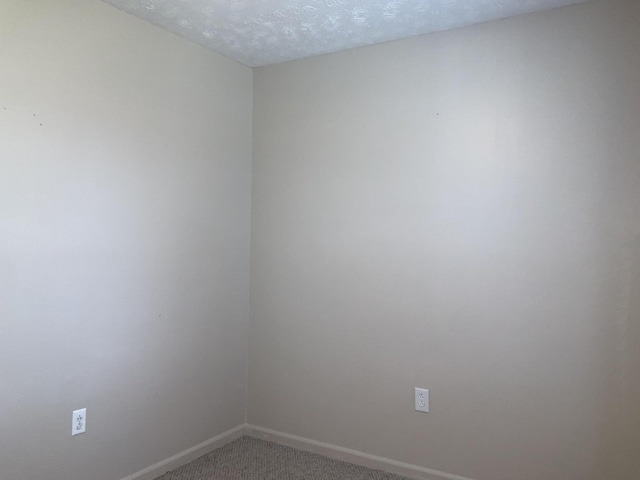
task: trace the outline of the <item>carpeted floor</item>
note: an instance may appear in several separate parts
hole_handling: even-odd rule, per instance
[[[336,460],[247,436],[245,436],[220,448],[158,478],[157,480],[408,480],[402,477]]]

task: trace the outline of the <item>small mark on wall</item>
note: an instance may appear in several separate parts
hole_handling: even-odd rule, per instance
[[[0,105],[1,111],[10,114],[15,115],[17,118],[14,119],[15,122],[27,121],[27,123],[33,126],[39,125],[40,127],[44,127],[44,122],[39,118],[39,114],[28,109],[11,109],[4,105]],[[34,121],[38,123],[32,123],[28,120]]]

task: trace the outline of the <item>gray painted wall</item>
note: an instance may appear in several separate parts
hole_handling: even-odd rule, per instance
[[[116,480],[199,443],[244,422],[248,315],[252,86],[252,71],[101,3],[77,0],[31,1],[1,1],[0,6],[0,475],[3,480]],[[71,411],[81,407],[88,407],[88,433],[71,438]]]
[[[480,480],[630,480],[639,472],[640,334],[640,135],[640,4],[632,1],[602,1],[473,27],[259,69],[254,72],[254,149],[252,215],[250,369],[248,422],[268,428]],[[413,412],[413,386],[430,387],[432,412],[426,415]]]

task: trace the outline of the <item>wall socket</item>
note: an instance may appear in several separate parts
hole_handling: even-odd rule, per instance
[[[429,411],[429,390],[427,389],[415,387],[415,409],[416,411],[428,413]]]
[[[85,433],[86,429],[86,408],[81,409],[73,411],[72,422],[72,436],[80,434]]]

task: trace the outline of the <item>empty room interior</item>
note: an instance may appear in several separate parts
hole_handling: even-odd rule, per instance
[[[640,2],[635,0],[104,0],[0,0],[0,480],[317,480],[321,479],[510,480],[640,480]]]

